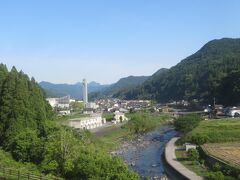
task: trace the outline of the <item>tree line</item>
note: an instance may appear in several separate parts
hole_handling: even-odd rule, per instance
[[[21,71],[19,72],[14,66],[9,72],[6,65],[0,64],[0,145],[3,150],[11,153],[12,157],[17,161],[31,163],[37,165],[40,172],[54,175],[69,179],[138,179],[138,175],[128,170],[128,167],[124,164],[122,160],[116,157],[111,157],[102,149],[96,146],[90,139],[85,132],[77,132],[74,130],[57,124],[52,109],[45,99],[44,93],[36,81],[32,77],[31,79]]]

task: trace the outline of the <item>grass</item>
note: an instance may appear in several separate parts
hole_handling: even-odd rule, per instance
[[[96,137],[96,143],[97,143],[108,151],[114,150],[120,143],[127,140],[132,139],[135,137],[136,137],[137,133],[135,133],[128,128],[127,127],[126,125],[131,121],[131,118],[140,116],[147,116],[146,122],[149,118],[150,119],[156,122],[155,127],[159,126],[168,119],[169,119],[169,116],[163,115],[155,115],[148,113],[143,113],[139,112],[137,113],[127,114],[127,116],[130,120],[126,124],[120,125],[115,125],[107,127],[104,130],[106,133],[103,135]]]
[[[104,117],[102,118],[106,118],[106,121],[110,121],[114,119],[114,113],[110,112],[104,112],[102,116]]]
[[[206,167],[198,162],[196,162],[189,160],[187,156],[187,152],[181,147],[179,148],[175,151],[176,156],[178,161],[184,165],[185,167],[194,172],[198,175],[204,177],[206,177],[207,176],[209,171],[208,170]]]
[[[206,148],[207,153],[221,160],[226,162],[235,163],[235,168],[240,162],[240,148],[239,150],[240,142],[240,118],[226,118],[222,119],[203,120],[196,127],[186,134],[181,138],[181,142],[193,142],[201,145]],[[214,169],[209,167],[209,169],[203,166],[198,163],[191,162],[187,157],[186,152],[182,151],[176,151],[176,155],[179,161],[185,166],[189,169],[193,171],[197,174],[201,176],[206,177],[209,173],[213,173]],[[235,176],[234,173],[230,175]],[[221,170],[222,172],[227,170]],[[234,178],[232,177],[226,177],[229,178]]]
[[[77,114],[62,116],[58,117],[56,120],[56,122],[58,122],[62,123],[67,121],[71,119],[80,118],[89,117],[89,114],[83,114],[77,113]]]
[[[105,135],[99,138],[98,137],[99,142],[103,148],[105,148],[108,152],[113,150],[122,142],[132,138],[134,135],[132,134],[126,129],[119,127],[120,128],[108,127],[108,129],[112,129],[114,130]]]
[[[233,142],[237,141],[240,142],[240,119],[238,118],[225,118],[227,119],[223,119],[211,120],[201,121],[199,125],[186,135],[185,140],[190,140],[190,142],[193,137],[201,136],[206,138],[206,142],[214,143],[223,142]]]
[[[203,150],[208,154],[211,156],[215,157],[215,158],[227,163],[234,167],[239,168],[240,168],[240,143],[233,142],[235,143],[216,143],[206,144],[202,145]]]

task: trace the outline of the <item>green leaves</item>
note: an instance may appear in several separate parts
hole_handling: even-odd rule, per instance
[[[14,137],[10,142],[10,146],[11,152],[14,158],[15,159],[19,161],[26,162],[32,162],[39,163],[42,161],[43,151],[43,143],[41,139],[37,137],[37,135],[36,131],[26,128]]]
[[[175,126],[177,130],[181,131],[184,134],[186,134],[195,128],[200,122],[202,120],[200,116],[196,114],[190,114],[188,115],[180,116],[174,123]]]
[[[42,91],[39,87],[35,81],[29,79],[27,75],[22,72],[23,71],[18,72],[14,66],[9,73],[5,68],[6,67],[0,64],[0,75],[1,71],[6,76],[1,77],[2,81],[0,84],[0,137],[0,143],[5,149],[13,153],[15,159],[23,161],[39,163],[41,160],[41,155],[43,154],[38,151],[44,147],[39,148],[37,144],[41,147],[42,145],[42,139],[45,134],[45,123],[46,119],[50,117],[48,114],[51,109],[46,101]]]
[[[45,145],[44,159],[41,165],[43,172],[61,176],[68,179],[110,179],[138,179],[138,176],[134,173],[129,171],[127,167],[122,160],[116,157],[111,157],[98,147],[93,144],[87,144],[78,138],[82,135],[77,134],[70,129],[61,127],[55,129],[52,133],[48,134],[48,138]],[[84,133],[83,131],[79,134]]]
[[[199,152],[195,149],[189,149],[187,153],[189,160],[194,161],[198,161],[199,157]]]
[[[61,176],[67,179],[133,179],[138,179],[138,176],[134,173],[129,171],[126,165],[120,159],[111,157],[99,147],[91,142],[88,133],[84,132],[77,132],[72,129],[58,125],[53,121],[49,121],[53,118],[53,113],[51,107],[46,101],[43,92],[33,78],[30,80],[22,71],[18,72],[14,66],[10,72],[7,72],[6,66],[0,64],[0,144],[5,150],[10,152],[15,160],[23,162],[32,162],[38,165],[38,168],[42,170],[43,172]],[[80,104],[74,104],[76,109],[82,108]]]

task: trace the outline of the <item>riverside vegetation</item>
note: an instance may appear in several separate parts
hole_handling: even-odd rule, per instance
[[[226,163],[220,163],[209,161],[208,155],[203,150],[205,145],[210,146],[211,144],[205,144],[208,143],[213,143],[212,146],[216,143],[229,143],[230,146],[235,143],[235,144],[240,142],[240,137],[239,133],[240,129],[240,123],[239,119],[234,118],[203,120],[200,116],[191,114],[193,115],[188,115],[181,117],[175,121],[175,125],[178,130],[182,132],[182,136],[178,144],[179,145],[185,142],[191,142],[200,145],[196,152],[199,156],[198,158],[192,159],[187,154],[187,153],[182,150],[176,151],[177,158],[182,162],[185,166],[194,171],[199,175],[206,177],[208,179],[235,179],[239,178],[239,174],[240,170],[234,167],[230,164]],[[216,148],[214,152],[218,151]]]
[[[46,102],[44,94],[42,90],[38,85],[33,78],[29,79],[22,71],[18,72],[14,66],[9,73],[5,65],[1,64],[0,67],[0,145],[2,149],[0,153],[4,158],[7,151],[10,159],[2,158],[0,160],[0,164],[14,168],[24,167],[27,170],[33,170],[39,173],[49,174],[69,179],[138,179],[138,175],[133,172],[129,171],[127,167],[119,157],[111,157],[103,150],[93,143],[86,132],[79,133],[67,127],[64,127],[56,123],[54,115],[50,105]],[[14,161],[10,158],[10,153]]]

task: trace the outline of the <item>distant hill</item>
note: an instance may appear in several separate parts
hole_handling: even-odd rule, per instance
[[[144,82],[150,77],[148,76],[127,76],[129,77],[121,78],[120,80],[106,88],[101,91],[95,92],[90,94],[90,98],[92,99],[108,97],[118,97],[118,94],[124,92],[128,90],[136,87],[140,85]]]
[[[240,70],[240,39],[222,38],[224,39],[210,41],[206,44],[198,51],[194,54],[186,58],[179,63],[168,70],[161,71],[156,73],[146,81],[139,87],[129,90],[120,96],[127,99],[154,99],[160,102],[166,102],[172,100],[178,100],[185,99],[190,100],[197,99],[201,101],[208,102],[212,102],[214,96],[217,98],[217,102],[221,102],[222,98],[228,94],[224,94],[218,90],[222,85],[222,80],[229,76],[232,72]]]
[[[127,76],[129,77],[122,78],[118,81],[110,86],[106,89],[104,91],[105,94],[112,95],[121,90],[128,89],[135,87],[142,84],[143,82],[147,80],[148,76]]]
[[[43,81],[39,83],[39,84],[43,89],[48,97],[59,97],[69,95],[73,98],[80,99],[82,99],[82,83],[70,84],[56,84],[48,82]],[[98,83],[94,82],[90,82],[88,85],[88,89],[89,93],[102,91],[103,90],[108,87],[110,86],[108,85],[102,85]]]

